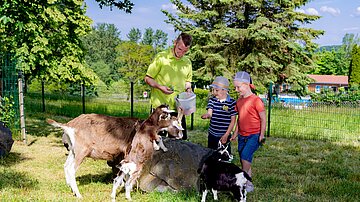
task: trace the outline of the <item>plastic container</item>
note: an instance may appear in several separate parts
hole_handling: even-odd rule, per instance
[[[175,99],[177,107],[180,107],[183,111],[184,115],[189,115],[195,112],[196,110],[196,96],[193,92],[189,93],[185,92],[183,92],[179,94]]]

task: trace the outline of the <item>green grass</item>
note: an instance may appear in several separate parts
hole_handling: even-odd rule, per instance
[[[268,138],[266,144],[255,153],[253,165],[253,176],[255,191],[248,194],[248,201],[359,201],[360,195],[360,174],[359,170],[360,160],[359,156],[360,146],[358,139],[358,132],[355,139],[341,138],[350,131],[360,131],[358,125],[347,127],[342,119],[351,123],[359,123],[359,109],[340,108],[329,108],[321,109],[316,108],[301,110],[274,108],[272,112],[276,115],[272,122],[272,136]],[[26,97],[26,127],[28,135],[26,145],[17,137],[11,152],[6,158],[0,159],[0,201],[80,201],[73,196],[70,189],[65,182],[63,168],[67,152],[61,142],[61,132],[56,130],[45,122],[48,117],[61,122],[66,122],[82,113],[81,100],[71,100],[54,97],[47,100],[46,113],[42,113],[41,101],[35,97]],[[111,170],[104,161],[95,161],[87,158],[77,173],[78,186],[84,198],[82,201],[109,201],[112,187]],[[119,115],[129,116],[130,103],[112,99],[93,99],[87,101],[87,113],[93,112],[111,115]],[[200,195],[194,190],[187,192],[146,193],[134,190],[132,194],[133,201],[200,201]],[[194,130],[189,131],[189,141],[206,146],[208,121],[197,118],[206,111],[204,103],[198,103],[197,110],[194,116]],[[143,118],[147,116],[150,108],[147,102],[135,102],[135,116]],[[239,160],[236,143],[231,146],[235,157],[234,162],[239,165]],[[230,194],[223,193],[219,196],[221,201],[232,201]],[[124,201],[124,190],[117,194],[117,201]],[[306,120],[318,120],[327,120],[316,125]],[[212,201],[212,195],[208,194],[208,201]],[[334,130],[329,122],[335,123]],[[319,141],[328,138],[333,141]],[[190,127],[190,116],[187,121]],[[315,128],[319,124],[326,125]]]
[[[358,171],[360,146],[359,142],[327,142],[308,140],[298,140],[278,138],[268,138],[266,144],[256,152],[253,164],[253,176],[255,191],[248,194],[248,201],[358,201],[360,197],[360,172]],[[15,142],[11,152],[6,158],[0,159],[0,197],[2,201],[80,201],[72,195],[70,188],[65,183],[63,168],[67,152],[61,142],[60,131],[54,131],[51,126],[38,124],[38,128],[33,128],[33,133],[28,134],[27,145],[19,141]],[[95,161],[87,158],[80,167],[77,173],[77,180],[78,186],[84,198],[82,201],[109,201],[112,187],[111,170],[103,160]],[[187,192],[171,193],[173,192],[159,193],[155,192],[149,193],[134,190],[132,197],[134,201],[195,201],[200,201],[200,195],[194,190]],[[189,141],[205,145],[207,136],[206,131],[194,130],[189,132]],[[219,196],[221,201],[233,201],[229,194],[223,193]],[[232,147],[235,157],[234,163],[240,165],[235,143]],[[124,201],[124,189],[117,194],[117,201]],[[38,118],[28,119],[31,123],[42,123]],[[212,195],[208,194],[208,201],[212,201]],[[41,132],[41,136],[37,136],[37,132]],[[62,116],[62,120],[68,119]]]

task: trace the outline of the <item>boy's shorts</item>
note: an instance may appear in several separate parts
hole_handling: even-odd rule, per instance
[[[252,134],[248,136],[244,136],[238,135],[238,150],[241,160],[245,160],[251,163],[252,163],[253,155],[254,153],[259,147],[260,146],[259,139],[260,134]]]

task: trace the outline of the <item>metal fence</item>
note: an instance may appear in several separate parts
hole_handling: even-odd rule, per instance
[[[268,119],[268,134],[272,137],[279,137],[320,140],[327,140],[331,141],[338,140],[360,140],[359,136],[360,132],[360,103],[339,103],[335,104],[327,103],[317,103],[309,101],[292,103],[280,101],[270,103],[265,99],[264,101],[267,107]],[[70,96],[63,92],[55,94],[28,93],[25,100],[26,112],[35,111],[41,112],[46,109],[46,113],[71,117],[75,117],[83,113],[95,113],[126,117],[134,116],[140,118],[145,118],[149,115],[151,106],[148,99],[131,99],[130,97],[124,99],[119,95],[114,95],[102,97],[92,97]],[[198,130],[207,131],[209,120],[204,120],[200,118],[202,114],[206,113],[206,108],[207,100],[201,100],[197,99],[197,111],[186,119],[188,128]],[[293,96],[292,101],[297,99]],[[78,93],[84,96],[85,93]]]
[[[299,105],[284,105],[284,103],[275,103],[268,107],[271,114],[270,117],[270,135],[274,137],[283,137],[307,139],[322,140],[349,140],[360,141],[360,103],[340,103],[336,104],[330,103],[308,102],[310,103]]]
[[[19,102],[18,81],[18,73],[16,69],[16,60],[14,59],[13,58],[11,54],[0,54],[0,81],[1,79],[0,88],[0,96],[3,97],[8,97],[14,104],[15,116],[15,120],[19,120],[20,115],[19,114]],[[15,129],[19,129],[20,127],[19,121],[15,121],[14,125]]]

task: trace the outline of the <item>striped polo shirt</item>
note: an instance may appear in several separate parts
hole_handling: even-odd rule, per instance
[[[233,99],[228,95],[225,101],[221,102],[218,98],[214,97],[210,98],[207,107],[207,109],[211,109],[213,110],[211,120],[210,118],[210,122],[209,129],[208,130],[209,134],[214,136],[219,137],[223,136],[226,132],[230,124],[231,120],[231,116],[234,116],[238,114],[235,110],[236,100]]]

